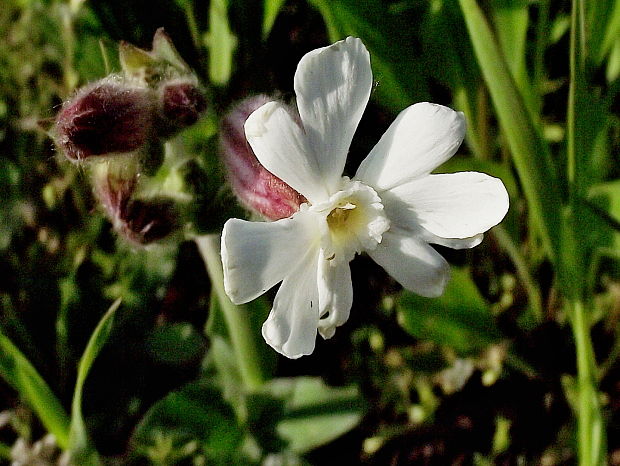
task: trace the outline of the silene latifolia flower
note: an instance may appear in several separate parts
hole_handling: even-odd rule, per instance
[[[420,102],[402,111],[364,161],[352,179],[342,175],[351,140],[369,99],[373,81],[369,53],[359,39],[350,38],[306,54],[299,63],[294,82],[299,118],[279,102],[268,102],[253,112],[245,122],[245,135],[257,159],[263,167],[303,196],[305,200],[292,216],[271,222],[251,222],[232,218],[224,225],[221,251],[224,269],[225,290],[234,303],[249,302],[282,281],[271,312],[262,329],[265,341],[289,359],[313,353],[317,331],[324,338],[333,337],[336,328],[347,321],[352,304],[353,294],[349,262],[359,253],[366,252],[405,288],[426,297],[436,297],[442,293],[449,277],[449,264],[428,243],[437,244],[457,249],[474,247],[481,242],[483,233],[501,221],[508,209],[508,195],[501,181],[485,174],[474,172],[431,174],[433,170],[451,157],[461,144],[465,133],[464,115],[441,105]]]

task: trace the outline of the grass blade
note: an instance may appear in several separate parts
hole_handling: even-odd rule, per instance
[[[237,44],[237,40],[235,36],[231,31],[228,19],[228,0],[214,0],[210,2],[209,13],[209,22],[210,28],[204,39],[209,51],[209,76],[212,83],[219,86],[225,85],[229,80],[232,73],[233,61],[233,54]]]
[[[77,377],[72,404],[72,408],[71,423],[69,441],[69,450],[71,455],[72,461],[82,464],[98,464],[98,457],[96,452],[91,445],[84,421],[82,411],[82,397],[84,384],[93,363],[106,342],[113,326],[113,317],[121,302],[119,297],[110,307],[98,324],[90,338],[79,363]]]
[[[61,448],[66,448],[68,444],[69,432],[69,419],[62,405],[51,389],[30,362],[12,342],[9,338],[0,332],[0,374],[20,395],[27,404],[32,408],[48,431],[54,435],[58,444]]]
[[[264,0],[264,15],[263,20],[262,31],[263,39],[267,38],[276,19],[278,14],[283,6],[284,6],[285,0]]]

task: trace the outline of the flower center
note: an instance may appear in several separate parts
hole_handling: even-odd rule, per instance
[[[354,212],[352,210],[356,208],[355,204],[347,203],[343,206],[334,208],[328,215],[327,218],[327,222],[330,230],[335,231],[346,229],[347,223]]]
[[[340,190],[333,194],[328,201],[310,207],[310,209],[325,216],[326,231],[323,236],[322,247],[324,251],[324,256],[335,265],[341,261],[349,261],[353,259],[354,255],[366,250],[373,250],[381,241],[383,233],[389,229],[389,221],[385,215],[381,201],[374,189],[358,181],[351,181],[348,177],[343,177]]]

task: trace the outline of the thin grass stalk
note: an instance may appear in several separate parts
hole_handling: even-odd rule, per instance
[[[583,125],[577,120],[586,116],[579,113],[579,104],[585,91],[585,58],[586,50],[584,24],[585,14],[583,0],[572,0],[569,77],[569,91],[567,113],[567,168],[569,203],[569,208],[566,212],[565,232],[567,247],[562,251],[565,256],[560,265],[566,269],[560,272],[566,279],[562,281],[564,294],[570,302],[571,325],[575,343],[577,362],[577,445],[579,464],[583,466],[597,466],[605,463],[605,428],[601,411],[597,380],[597,371],[591,335],[590,313],[584,304],[591,302],[585,280],[586,272],[584,255],[580,235],[582,231],[581,220],[583,181],[579,176],[585,172],[581,165],[584,158],[585,145],[577,129]]]
[[[238,306],[231,302],[224,290],[224,281],[222,265],[220,254],[220,235],[211,234],[195,239],[205,261],[213,292],[216,294],[225,321],[236,358],[241,377],[245,387],[249,392],[261,387],[266,379],[257,348],[258,343],[249,325],[250,321],[245,314],[243,306]]]

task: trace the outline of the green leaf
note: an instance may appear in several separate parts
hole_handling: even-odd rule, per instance
[[[597,67],[600,65],[611,50],[620,33],[620,3],[616,0],[598,0],[594,2],[587,2],[588,10],[588,24],[592,26],[587,31],[588,35],[587,40],[591,59]]]
[[[608,182],[602,183],[593,186],[589,191],[589,198],[605,198],[605,209],[608,215],[616,222],[620,223],[620,180],[616,180]]]
[[[526,48],[529,19],[529,2],[525,0],[493,0],[491,9],[498,41],[511,73],[530,111],[534,112],[536,101],[530,86],[526,65]]]
[[[475,0],[459,0],[470,38],[486,84],[489,90],[499,122],[509,147],[536,227],[540,234],[549,257],[555,262],[561,252],[559,237],[555,233],[561,228],[561,197],[557,171],[552,160],[550,150],[543,138],[539,127],[528,110],[511,74],[506,60],[490,27],[482,11]]]
[[[37,415],[47,430],[55,436],[58,444],[62,449],[66,448],[69,442],[69,419],[62,405],[49,386],[19,349],[0,330],[0,374],[4,380],[12,386]]]
[[[90,338],[79,362],[76,382],[72,404],[72,411],[69,444],[69,452],[72,461],[82,464],[99,464],[98,454],[90,442],[82,413],[82,403],[83,387],[89,372],[96,358],[105,344],[112,329],[114,315],[121,303],[121,299],[119,297],[110,307],[98,324]]]
[[[209,76],[211,81],[214,85],[223,86],[228,82],[232,73],[232,68],[233,54],[237,44],[237,40],[230,28],[228,18],[228,0],[214,0],[210,2],[209,13],[209,20],[210,28],[204,37],[204,41],[209,51]]]
[[[159,363],[174,366],[190,364],[194,361],[198,361],[204,353],[206,348],[205,338],[197,332],[191,324],[186,322],[182,323],[166,324],[157,327],[151,332],[146,341],[146,349],[152,359]]]
[[[321,378],[308,377],[273,379],[264,386],[260,393],[251,394],[248,398],[250,413],[249,423],[258,434],[259,441],[265,441],[271,434],[277,436],[283,444],[274,443],[270,448],[281,449],[285,444],[287,449],[296,453],[303,453],[331,441],[358,425],[364,410],[364,404],[358,388],[354,386],[340,387],[328,387]]]
[[[221,461],[227,458],[230,460],[236,456],[244,434],[236,420],[235,414],[229,405],[223,401],[221,394],[212,384],[204,380],[199,380],[188,384],[169,394],[152,406],[137,426],[132,439],[137,449],[146,452],[151,460],[169,461],[161,464],[173,464],[172,458],[179,457],[177,452],[190,442],[195,441],[199,442],[208,458]],[[167,452],[154,445],[160,438],[167,438],[171,449]]]
[[[586,219],[591,226],[589,233],[590,239],[589,243],[594,246],[601,248],[605,247],[611,249],[620,250],[620,180],[615,180],[610,182],[600,183],[591,187],[588,193],[588,204],[592,213],[596,214],[596,218],[592,219],[589,215]]]
[[[620,74],[620,34],[613,43],[609,56],[606,69],[606,78],[608,82],[613,82],[619,78]]]
[[[262,31],[263,39],[265,39],[269,34],[278,14],[285,3],[285,0],[264,0],[264,11]]]
[[[472,354],[501,339],[501,334],[496,325],[487,305],[470,277],[468,269],[453,268],[451,279],[443,295],[438,298],[424,298],[407,291],[403,292],[397,303],[398,319],[403,328],[416,338],[430,340],[440,345],[445,345],[453,348],[461,354]]]

